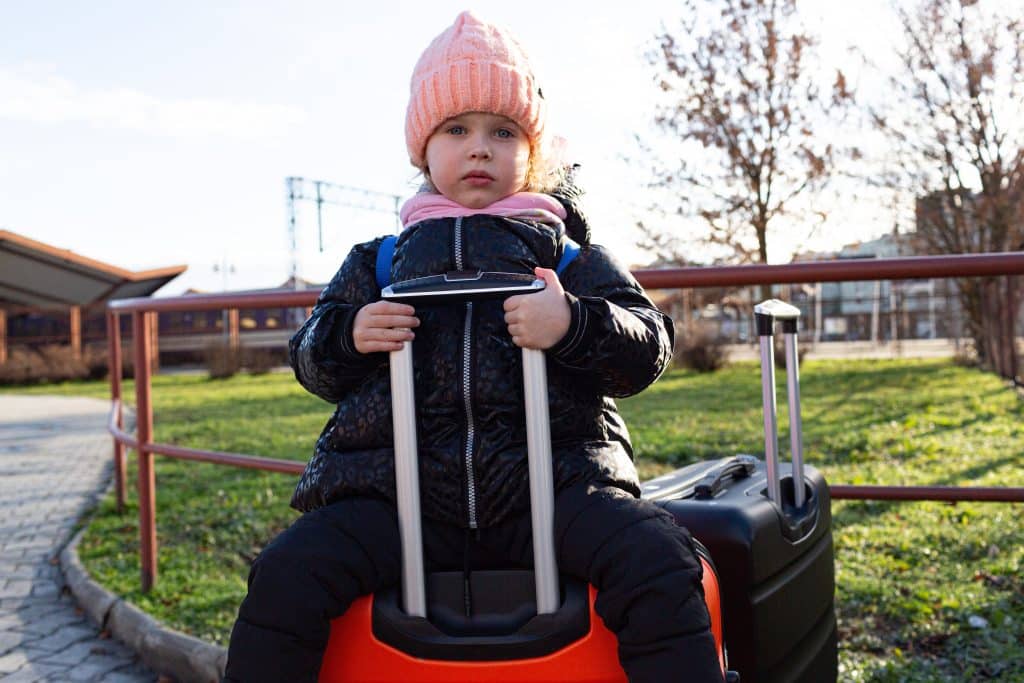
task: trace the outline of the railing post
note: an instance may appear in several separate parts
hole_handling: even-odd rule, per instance
[[[1012,381],[1016,381],[1016,344],[1013,288],[1012,281],[1012,276],[1006,275],[1005,279],[1005,294],[1002,298],[1003,302],[1001,309],[1000,334],[1003,360],[1002,364],[1004,369],[1003,376]]]
[[[124,430],[123,418],[122,383],[122,350],[120,330],[120,317],[117,313],[107,312],[108,368],[111,386],[111,400],[117,407],[116,424],[119,429]],[[114,440],[114,464],[117,510],[119,514],[124,512],[126,501],[126,458],[124,445],[115,436]]]
[[[159,347],[159,313],[152,311],[146,314],[149,322],[150,334],[150,369],[150,373],[158,373],[160,368]]]
[[[1009,335],[1010,359],[1010,372],[1015,383],[1020,381],[1018,356],[1017,347],[1017,335],[1016,331],[1017,325],[1018,305],[1016,296],[1017,292],[1016,288],[1017,284],[1015,276],[1007,275],[1006,278],[1007,300],[1007,308]]]
[[[157,576],[157,553],[155,489],[155,476],[153,466],[153,455],[147,447],[152,443],[153,421],[151,399],[151,317],[154,313],[143,311],[133,312],[133,332],[138,452],[138,471],[141,581],[143,592],[147,592],[154,586]]]
[[[228,310],[227,320],[228,322],[228,346],[232,352],[237,352],[240,347],[240,318],[239,309],[233,308]]]
[[[69,342],[71,351],[75,359],[80,359],[82,355],[82,318],[80,306],[75,305],[70,307],[69,312],[69,325],[70,329]]]
[[[6,363],[8,354],[7,335],[7,313],[5,309],[0,308],[0,364]]]

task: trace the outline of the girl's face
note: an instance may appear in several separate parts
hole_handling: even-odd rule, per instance
[[[468,112],[447,120],[428,139],[425,156],[430,179],[436,189],[447,198],[469,208],[481,208],[517,192],[525,187],[529,167],[530,147],[527,137],[515,123],[505,117],[488,113]]]

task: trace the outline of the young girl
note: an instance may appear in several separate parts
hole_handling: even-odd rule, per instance
[[[311,316],[290,341],[291,361],[300,384],[338,407],[322,433],[291,503],[305,514],[269,544],[254,563],[230,644],[226,678],[239,681],[316,681],[331,619],[343,613],[354,599],[400,581],[400,545],[395,501],[388,354],[414,338],[424,550],[427,570],[532,565],[532,556],[520,347],[546,350],[554,466],[556,558],[560,571],[587,580],[599,590],[595,609],[618,638],[620,662],[631,681],[721,681],[701,585],[701,570],[689,534],[664,510],[641,499],[628,433],[612,399],[637,393],[659,377],[671,356],[672,324],[650,301],[630,274],[604,249],[593,244],[568,173],[548,162],[544,98],[521,48],[509,34],[466,11],[424,51],[413,73],[405,135],[411,162],[424,173],[426,189],[402,207],[403,225],[390,268],[392,282],[457,270],[532,272],[547,282],[544,292],[494,301],[414,307],[381,300],[375,274],[379,239],[355,246],[320,297]],[[554,272],[569,238],[581,244],[580,253],[558,277]]]

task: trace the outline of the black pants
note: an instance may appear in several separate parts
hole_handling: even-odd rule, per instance
[[[669,513],[646,501],[638,500],[618,489],[579,485],[563,491],[555,499],[555,552],[560,571],[589,581],[598,591],[595,610],[618,639],[620,661],[631,683],[682,680],[693,682],[722,681],[701,586],[701,568],[687,530],[677,526]],[[355,598],[397,583],[400,577],[400,544],[396,511],[388,502],[371,499],[346,499],[302,516],[268,545],[254,563],[249,578],[249,589],[232,632],[227,663],[227,680],[248,683],[267,681],[316,681],[332,619],[342,614]],[[529,516],[475,533],[468,549],[473,569],[532,565],[532,542]],[[423,536],[427,571],[462,569],[467,548],[465,530],[424,519]]]

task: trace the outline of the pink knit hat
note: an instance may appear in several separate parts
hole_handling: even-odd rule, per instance
[[[463,11],[456,19],[453,25],[436,37],[421,56],[413,72],[406,121],[406,140],[411,163],[419,169],[425,165],[425,150],[428,139],[438,126],[449,118],[468,112],[484,112],[505,116],[520,126],[532,143],[538,141],[544,133],[544,101],[525,52],[512,35],[506,31],[483,21],[469,11]]]

